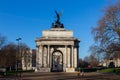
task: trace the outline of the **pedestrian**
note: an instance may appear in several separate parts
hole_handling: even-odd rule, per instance
[[[81,69],[81,74],[82,78],[84,75],[84,71],[85,70]]]

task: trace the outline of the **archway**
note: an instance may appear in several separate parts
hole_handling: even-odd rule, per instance
[[[54,72],[59,72],[63,71],[63,55],[61,51],[57,50],[58,51],[54,51],[52,55],[52,66],[51,71]]]
[[[108,66],[110,68],[114,68],[115,66],[114,62],[110,62]]]

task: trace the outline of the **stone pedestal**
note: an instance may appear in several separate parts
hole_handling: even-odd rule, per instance
[[[38,68],[40,69],[35,69],[35,72],[50,72],[50,68]]]
[[[66,68],[66,72],[75,72],[75,68]]]

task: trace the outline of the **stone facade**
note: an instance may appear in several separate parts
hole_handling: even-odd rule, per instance
[[[115,59],[116,58],[109,60],[105,60],[101,63],[99,64],[105,67],[111,67],[110,64],[113,63],[111,64],[115,67],[120,67],[120,59],[119,58]]]
[[[77,67],[78,56],[79,44],[79,40],[74,38],[73,35],[73,31],[67,30],[66,30],[63,28],[51,28],[51,30],[46,30],[42,31],[42,37],[40,38],[38,38],[34,41],[36,41],[36,71],[40,72],[44,72],[59,71],[70,72],[74,72]]]
[[[78,60],[79,40],[74,38],[73,33],[73,31],[69,30],[65,30],[64,27],[63,23],[60,22],[60,14],[57,13],[57,11],[55,11],[57,19],[54,24],[53,22],[50,30],[43,30],[42,33],[42,37],[35,40],[36,44],[36,67],[35,71],[40,72],[47,72],[56,71],[60,72],[58,71],[70,72],[74,72],[78,65],[77,64]]]

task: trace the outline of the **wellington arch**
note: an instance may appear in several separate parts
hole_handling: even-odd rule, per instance
[[[74,69],[78,67],[79,46],[79,41],[80,43],[79,39],[75,38],[74,39],[73,32],[72,30],[67,30],[65,29],[63,24],[60,21],[60,17],[58,13],[56,11],[57,20],[53,23],[52,24],[52,25],[50,30],[43,30],[42,33],[42,37],[38,38],[37,37],[35,41],[36,43],[36,67],[35,71],[38,72],[73,72],[76,70]]]

